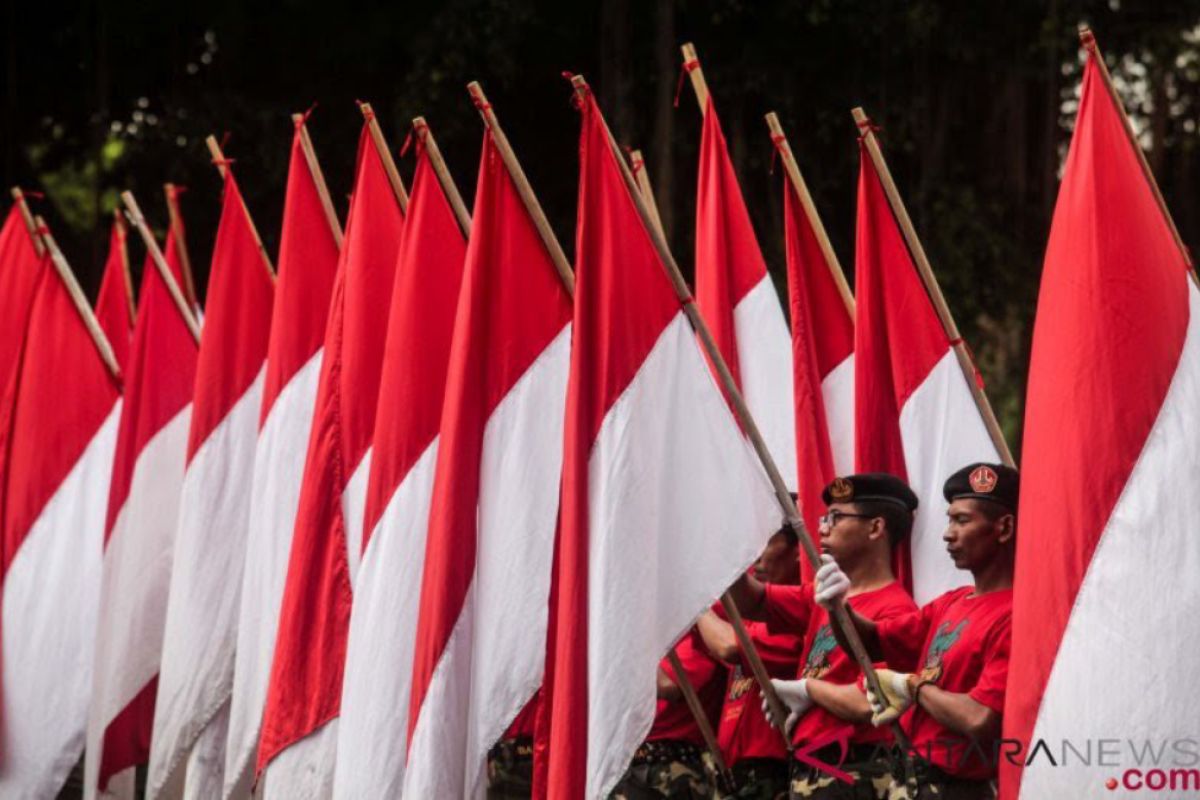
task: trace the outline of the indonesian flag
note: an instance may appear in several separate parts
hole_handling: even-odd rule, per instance
[[[905,478],[920,500],[907,550],[897,548],[897,576],[911,586],[918,605],[967,582],[965,573],[958,571],[946,552],[942,536],[947,505],[941,492],[945,479],[960,467],[975,461],[999,462],[999,456],[990,438],[949,340],[921,281],[886,198],[878,176],[864,144],[860,143],[860,168],[856,259],[855,436],[856,471],[883,471]]]
[[[343,673],[352,596],[352,562],[347,549],[358,552],[355,519],[361,519],[384,349],[384,342],[395,265],[404,217],[365,124],[358,147],[356,179],[326,330],[324,352],[268,688],[256,766],[266,798],[328,797],[332,786]]]
[[[696,618],[748,566],[780,522],[781,512],[765,476],[714,380],[687,319],[623,181],[595,100],[589,92],[582,101],[581,164],[577,229],[577,279],[565,425],[562,494],[552,586],[542,713],[535,753],[538,763],[537,798],[606,798],[650,728],[655,713],[655,673],[660,659]]]
[[[842,296],[810,222],[794,189],[785,178],[784,195],[785,248],[791,317],[792,363],[799,507],[809,533],[818,538],[819,518],[824,511],[821,492],[836,476],[854,472],[854,318]]]
[[[86,751],[85,792],[89,798],[99,791],[122,797],[133,796],[134,767],[148,760],[174,542],[184,469],[198,346],[153,262],[144,267],[138,314],[125,377],[125,386],[105,522],[104,552],[93,684]]]
[[[120,406],[120,385],[105,365],[61,279],[49,264],[43,266],[22,350],[12,376],[0,425],[0,583],[3,587],[0,651],[3,655],[0,718],[0,796],[22,798],[56,797],[83,750],[92,672],[104,531],[104,520]]]
[[[399,796],[405,763],[414,644],[439,430],[453,327],[467,244],[418,136],[418,160],[395,275],[366,500],[362,539],[351,541],[352,548],[362,547],[362,566],[356,582],[341,700],[335,796],[347,798]]]
[[[236,632],[237,636],[224,775],[226,797],[245,797],[250,791],[300,491],[322,359],[324,337],[340,247],[324,214],[315,176],[311,171],[303,151],[301,131],[297,128],[293,139],[277,267],[278,271],[265,369],[251,491],[245,555]]]
[[[176,795],[186,772],[187,795],[212,798],[221,792],[233,666],[238,599],[247,535],[255,446],[274,289],[273,276],[260,251],[231,169],[226,168],[222,213],[217,231],[207,293],[207,312],[200,347],[170,587],[146,796]]]
[[[488,132],[484,138],[471,237],[455,325],[425,554],[408,721],[409,754],[404,797],[483,797],[487,752],[540,687],[544,663],[547,604],[561,477],[563,418],[569,360],[571,299]]]
[[[705,107],[699,162],[695,266],[696,301],[772,456],[790,488],[796,487],[796,437],[793,394],[789,373],[788,329],[776,290],[769,275],[740,190],[711,95]]]
[[[5,387],[18,358],[39,276],[44,265],[38,255],[31,235],[21,215],[18,204],[14,203],[0,231],[0,393]]]
[[[113,350],[117,363],[124,369],[128,355],[135,317],[135,309],[128,258],[126,229],[121,217],[117,216],[114,220],[110,237],[109,250],[100,287],[95,306],[95,315]]]
[[[1120,796],[1154,786],[1153,767],[1172,781],[1170,797],[1189,787],[1173,747],[1194,738],[1197,719],[1186,676],[1200,664],[1200,643],[1194,624],[1200,613],[1200,542],[1195,535],[1200,502],[1194,483],[1200,463],[1200,292],[1188,280],[1185,261],[1159,208],[1092,52],[1086,65],[1078,114],[1048,242],[1033,338],[1026,416],[1010,666],[1003,735],[1022,741],[1024,760],[1039,739],[1046,742],[1042,753],[1023,769],[1001,758],[1001,794],[1029,798],[1101,795],[1114,788]],[[1044,750],[1060,755],[1067,741],[1079,748],[1108,737],[1120,739],[1116,763],[1102,770],[1069,758],[1050,766]],[[1167,748],[1163,761],[1144,762],[1140,750],[1125,750],[1125,743]],[[1115,665],[1147,679],[1114,684],[1114,672],[1103,665]],[[1148,678],[1164,668],[1173,679]]]

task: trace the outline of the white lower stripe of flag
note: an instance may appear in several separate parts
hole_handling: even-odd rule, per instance
[[[373,451],[369,447],[350,477],[343,495],[344,518],[346,538],[348,572],[352,588],[356,585],[357,575],[362,561],[363,543],[363,529],[367,490]]]
[[[271,760],[263,772],[255,796],[261,800],[326,800],[331,796],[337,749],[338,719],[333,719],[304,738],[283,750]]]
[[[1166,773],[1179,766],[1185,780],[1194,780],[1196,714],[1163,712],[1189,702],[1188,669],[1200,663],[1200,637],[1196,637],[1196,620],[1200,618],[1200,544],[1195,523],[1200,517],[1200,493],[1193,487],[1200,470],[1197,423],[1200,406],[1200,292],[1188,283],[1190,315],[1183,351],[1157,418],[1094,551],[1075,600],[1045,690],[1030,745],[1042,738],[1056,755],[1069,743],[1082,753],[1101,739],[1119,739],[1121,750],[1117,758],[1123,768],[1161,769]],[[1070,757],[1051,767],[1043,757],[1024,768],[1020,796],[1029,798],[1081,796],[1081,787],[1099,794],[1105,777],[1123,778],[1121,768],[1099,773],[1096,766]],[[1164,670],[1178,670],[1171,679],[1138,680],[1135,691],[1113,691],[1118,675],[1161,676]],[[1169,664],[1162,661],[1164,651],[1172,654]]]
[[[335,798],[400,797],[407,750],[406,738],[411,682],[411,671],[424,561],[426,535],[437,451],[436,438],[415,462],[390,499],[364,553],[352,606],[340,714],[339,755],[334,783]]]
[[[4,580],[0,652],[11,654],[0,668],[3,705],[0,709],[0,740],[4,749],[0,765],[0,798],[56,797],[83,750],[93,675],[92,667],[101,576],[105,512],[121,405],[119,400],[37,518],[14,557]]]
[[[183,800],[210,800],[221,796],[224,781],[225,749],[228,733],[230,703],[227,699],[202,731],[199,737],[193,745],[186,762],[186,781],[183,793]]]
[[[821,389],[835,473],[840,476],[854,473],[854,398],[855,394],[854,357],[852,353],[829,372],[821,382]]]

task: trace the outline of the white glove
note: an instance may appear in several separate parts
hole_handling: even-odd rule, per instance
[[[840,568],[832,556],[828,554],[821,554],[822,565],[816,572],[814,582],[814,598],[817,603],[828,610],[842,603],[845,599],[850,587],[850,579]]]
[[[867,684],[866,696],[873,713],[871,720],[872,724],[877,727],[887,725],[897,720],[912,704],[913,700],[909,687],[910,674],[895,672],[884,668],[876,671],[884,697],[880,699]]]
[[[771,681],[776,693],[789,712],[785,722],[785,731],[789,737],[795,725],[801,717],[813,704],[807,689],[807,679],[791,680],[772,679]],[[778,722],[774,717],[768,699],[764,696],[762,702],[762,710],[767,719],[773,726],[777,726]]]

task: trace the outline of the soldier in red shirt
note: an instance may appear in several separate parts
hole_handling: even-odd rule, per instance
[[[740,800],[776,800],[787,797],[789,760],[787,744],[780,732],[770,724],[760,711],[762,696],[731,625],[725,619],[724,609],[719,604],[698,619],[697,628],[708,650],[731,668],[717,734],[720,749],[733,777],[734,790],[731,796]],[[796,586],[801,582],[797,538],[789,525],[773,535],[754,566],[753,575],[756,581],[777,585]],[[802,639],[799,631],[769,632],[765,622],[746,620],[746,629],[771,677],[791,677],[795,675]]]
[[[1000,734],[1008,664],[1019,475],[1016,469],[997,464],[976,463],[959,470],[946,481],[943,494],[950,503],[944,541],[957,567],[971,572],[975,584],[948,592],[912,614],[881,620],[854,608],[849,613],[872,657],[882,657],[898,671],[880,670],[883,698],[867,695],[873,709],[872,723],[884,726],[899,718],[911,741],[916,800],[974,800],[994,797],[996,768],[995,743]],[[831,605],[845,597],[845,577],[836,565],[817,577],[818,593]],[[904,784],[898,781],[894,797],[907,797]]]
[[[882,797],[891,775],[891,734],[870,724],[871,711],[862,692],[854,685],[860,670],[854,661],[836,646],[827,610],[819,604],[823,596],[810,585],[797,587],[762,584],[746,576],[731,589],[744,616],[765,621],[769,632],[802,632],[801,658],[791,673],[796,680],[772,680],[790,713],[786,722],[792,745],[813,761],[839,768],[835,773],[798,758],[791,761],[790,797],[825,798]],[[917,609],[910,596],[895,580],[891,566],[892,547],[910,534],[917,497],[903,481],[889,474],[873,473],[840,477],[825,488],[822,498],[829,512],[823,517],[820,530],[823,559],[831,565],[835,557],[845,565],[845,590],[850,590],[849,604],[876,618],[888,618],[907,614]]]

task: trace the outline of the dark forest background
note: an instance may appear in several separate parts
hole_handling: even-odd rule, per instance
[[[700,114],[688,84],[674,108],[682,42],[696,43],[768,263],[782,288],[781,168],[771,171],[772,149],[762,114],[778,111],[841,259],[852,272],[857,147],[850,107],[862,104],[881,127],[885,152],[955,315],[981,366],[994,404],[1014,446],[1019,446],[1021,404],[1039,272],[1081,68],[1077,24],[1091,23],[1146,146],[1150,162],[1186,241],[1200,236],[1196,121],[1200,111],[1200,1],[964,0],[808,0],[802,3],[729,0],[591,1],[449,0],[423,4],[325,1],[162,3],[97,0],[75,4],[3,2],[0,158],[4,183],[45,192],[40,207],[91,294],[99,284],[111,215],[121,189],[133,188],[152,223],[166,227],[162,184],[169,180],[189,187],[182,199],[192,259],[202,291],[219,209],[219,181],[202,141],[211,132],[222,138],[269,251],[276,249],[293,113],[318,105],[308,125],[332,191],[344,214],[361,118],[353,101],[372,101],[394,150],[399,149],[414,115],[426,116],[466,199],[471,201],[482,128],[464,88],[469,80],[481,81],[569,253],[573,237],[578,123],[563,69],[589,77],[619,141],[644,150],[669,237],[685,271],[691,259]],[[144,255],[133,237],[131,257],[137,271]],[[412,155],[400,163],[407,182]]]

